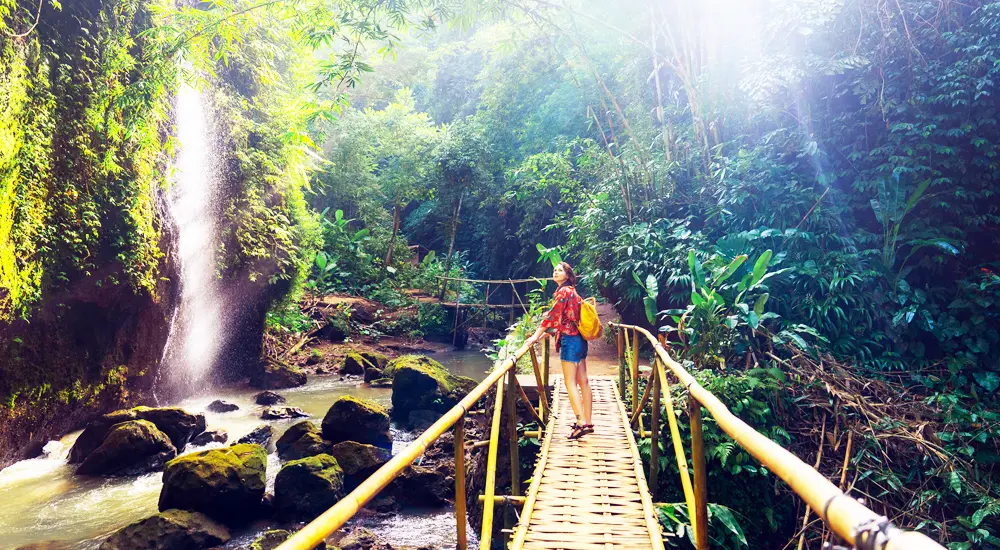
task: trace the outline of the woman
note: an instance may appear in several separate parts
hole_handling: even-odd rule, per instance
[[[555,331],[556,349],[560,351],[561,364],[568,396],[577,420],[573,425],[569,438],[576,439],[595,430],[592,421],[592,393],[587,373],[588,342],[582,338],[577,327],[580,317],[582,299],[575,291],[576,277],[570,265],[562,261],[553,269],[553,278],[559,287],[555,293],[553,306],[545,315],[541,324],[535,333],[526,341],[526,345],[532,345],[544,336],[548,336],[547,330]]]

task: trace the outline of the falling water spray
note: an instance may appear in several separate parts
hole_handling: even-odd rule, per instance
[[[210,136],[209,113],[204,93],[186,84],[178,89],[175,108],[175,136],[179,146],[175,161],[168,194],[169,209],[177,227],[177,244],[180,278],[180,302],[172,320],[156,386],[157,394],[182,395],[194,393],[209,382],[209,374],[219,353],[220,341],[221,302],[215,262],[218,239],[218,177]]]

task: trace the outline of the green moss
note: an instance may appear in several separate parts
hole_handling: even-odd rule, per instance
[[[384,377],[392,377],[399,368],[405,365],[410,366],[425,366],[439,369],[446,372],[441,364],[427,356],[412,354],[407,354],[394,359],[388,362],[383,372]]]

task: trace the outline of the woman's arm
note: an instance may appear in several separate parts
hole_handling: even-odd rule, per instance
[[[545,330],[551,328],[557,327],[561,318],[564,313],[566,302],[561,299],[560,291],[557,291],[554,300],[553,306],[543,317],[543,319],[535,333],[525,341],[525,345],[532,345],[546,335]]]

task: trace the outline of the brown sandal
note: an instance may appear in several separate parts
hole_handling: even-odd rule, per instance
[[[594,425],[592,424],[585,424],[579,427],[583,430],[583,435],[587,434],[595,432],[594,431]]]
[[[574,440],[579,438],[587,433],[584,427],[575,423],[571,426],[572,430],[571,433],[567,437],[568,439],[572,439]]]

